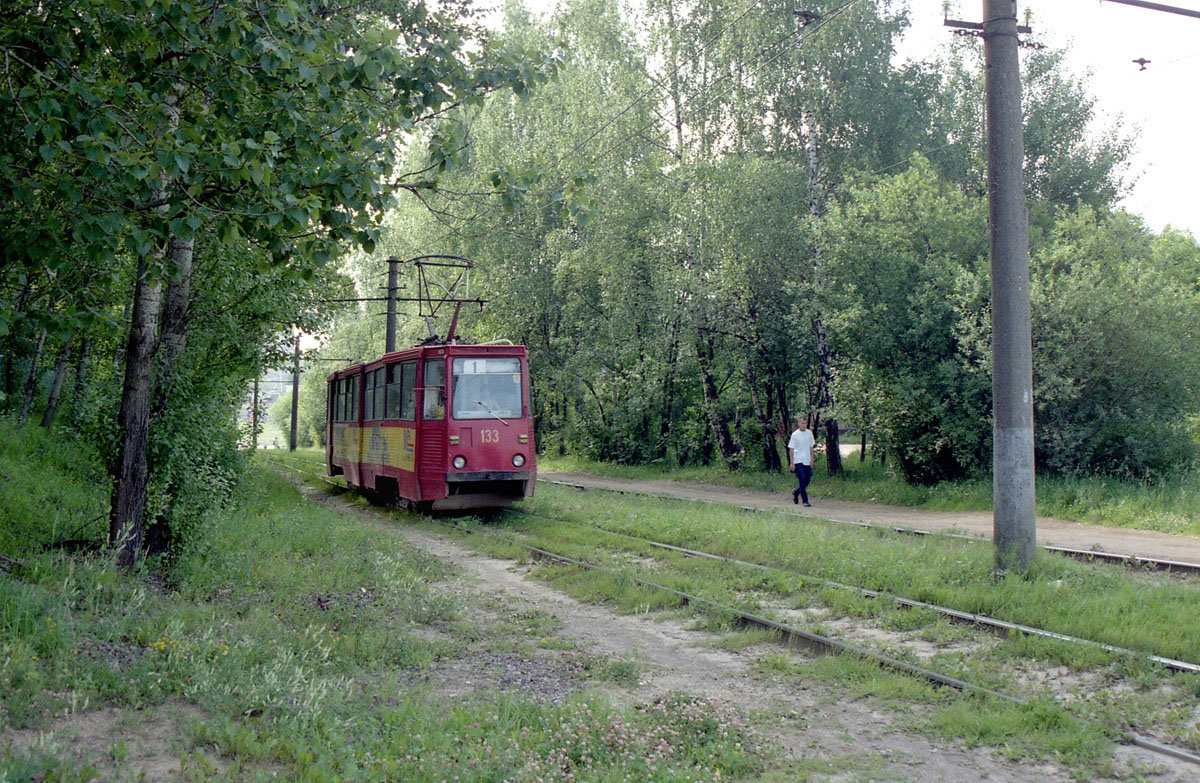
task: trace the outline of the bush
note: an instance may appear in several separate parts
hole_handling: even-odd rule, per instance
[[[1200,301],[1194,286],[1184,285],[1173,270],[1151,261],[1153,236],[1130,216],[1117,216],[1101,221],[1088,212],[1061,218],[1050,241],[1034,256],[1032,274],[1035,357],[1036,448],[1040,467],[1056,473],[1095,473],[1144,479],[1159,478],[1191,463],[1197,452],[1188,420],[1200,406]]]

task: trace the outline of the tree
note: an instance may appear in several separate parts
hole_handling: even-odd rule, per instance
[[[200,277],[245,279],[252,269],[287,293],[305,285],[351,242],[372,249],[381,217],[399,194],[427,191],[456,152],[433,136],[435,166],[405,175],[399,168],[397,134],[412,133],[422,122],[507,84],[522,89],[553,71],[556,58],[538,59],[486,47],[471,55],[468,38],[479,33],[458,5],[432,15],[418,2],[332,4],[319,0],[234,4],[164,0],[132,6],[118,0],[87,0],[72,4],[19,2],[0,15],[0,41],[11,89],[4,96],[0,176],[15,197],[0,208],[0,230],[6,238],[4,277],[22,286],[18,319],[84,325],[73,289],[62,286],[65,271],[128,285],[123,388],[113,469],[111,541],[120,544],[120,562],[129,566],[140,551],[148,482],[148,456],[155,411],[172,411],[196,311],[205,309],[195,283]],[[242,376],[259,351],[234,349],[227,372]],[[93,319],[118,301],[90,303],[86,318]]]

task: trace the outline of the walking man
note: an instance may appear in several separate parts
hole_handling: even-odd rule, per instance
[[[793,492],[793,502],[798,504],[802,498],[804,507],[810,507],[809,499],[806,491],[812,476],[814,437],[808,426],[807,417],[801,415],[796,417],[797,427],[793,432],[788,443],[788,453],[798,481],[798,486]]]

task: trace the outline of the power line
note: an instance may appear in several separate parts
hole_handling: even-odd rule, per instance
[[[1147,9],[1200,19],[1200,10],[1195,10],[1153,2],[1146,0],[1107,0],[1110,2]]]

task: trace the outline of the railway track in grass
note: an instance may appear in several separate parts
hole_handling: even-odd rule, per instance
[[[878,530],[904,535],[950,539],[975,543],[986,542],[984,538],[964,534],[860,521],[827,519],[814,514],[805,514],[784,509],[767,508],[730,502],[722,502],[700,498],[684,498],[632,489],[619,489],[594,487],[560,480],[539,478],[537,482],[584,491],[595,491],[715,505],[726,505],[740,510],[758,513],[774,513],[790,515],[825,524],[855,527],[862,529]],[[1139,569],[1146,569],[1190,575],[1200,575],[1200,563],[1076,548],[1040,544],[1039,548],[1044,551],[1086,561],[1111,563]]]
[[[971,612],[956,609],[825,578],[778,566],[726,556],[637,536],[596,525],[515,508],[507,508],[504,513],[541,519],[558,524],[569,524],[589,528],[636,542],[646,547],[767,572],[781,574],[820,586],[853,592],[867,598],[885,601],[906,609],[929,611],[954,623],[980,628],[1003,635],[1012,633],[1086,647],[1132,660],[1143,661],[1176,673],[1200,674],[1200,663],[1156,655],[1059,632]],[[325,476],[314,473],[317,478],[332,486],[345,489],[350,487]],[[305,472],[291,466],[285,466],[299,473]],[[978,543],[975,539],[963,536],[969,540]]]
[[[1029,706],[1026,700],[960,679],[865,648],[758,614],[748,612],[646,579],[532,544],[516,536],[474,525],[467,525],[462,527],[473,535],[480,535],[502,541],[528,551],[532,557],[626,579],[641,587],[664,592],[677,598],[687,605],[728,617],[744,627],[761,629],[774,633],[784,646],[822,654],[840,654],[853,656],[870,662],[884,669],[913,677],[939,687],[946,687],[969,695],[1020,706]],[[1124,732],[1120,739],[1122,743],[1199,766],[1200,756],[1188,749],[1165,744],[1132,732]]]
[[[570,524],[584,527],[631,540],[645,546],[690,557],[710,560],[762,571],[784,575],[820,586],[853,592],[865,597],[889,602],[902,608],[929,611],[954,623],[969,625],[1005,635],[1012,633],[1088,647],[1122,657],[1145,661],[1174,672],[1200,674],[1200,664],[1142,652],[1040,628],[955,609],[819,577],[791,569],[716,554],[633,535],[578,521],[517,509],[507,509],[505,513],[541,519],[558,524]]]
[[[642,587],[670,594],[687,605],[732,619],[744,627],[771,631],[785,647],[822,653],[850,655],[870,662],[886,670],[897,672],[940,687],[950,688],[968,695],[1020,706],[1029,705],[1026,700],[822,634],[801,628],[790,622],[785,622],[723,604],[647,579],[533,544],[516,535],[475,524],[464,524],[461,528],[469,533],[502,541],[529,552],[531,557],[626,579]],[[732,565],[782,573],[798,578],[814,580],[827,586],[858,591],[864,595],[892,601],[901,606],[930,610],[956,622],[966,623],[993,631],[1014,632],[1099,648],[1111,653],[1146,660],[1173,671],[1196,673],[1200,667],[1189,662],[1149,655],[1088,640],[943,607],[805,575],[786,569],[687,548],[608,530],[602,527],[516,509],[508,509],[521,515],[585,527],[686,556],[726,562]],[[1200,754],[1127,731],[1120,736],[1121,743],[1200,766]],[[307,471],[276,461],[280,465],[304,476],[312,476],[335,488],[346,490],[353,488],[313,471]]]

